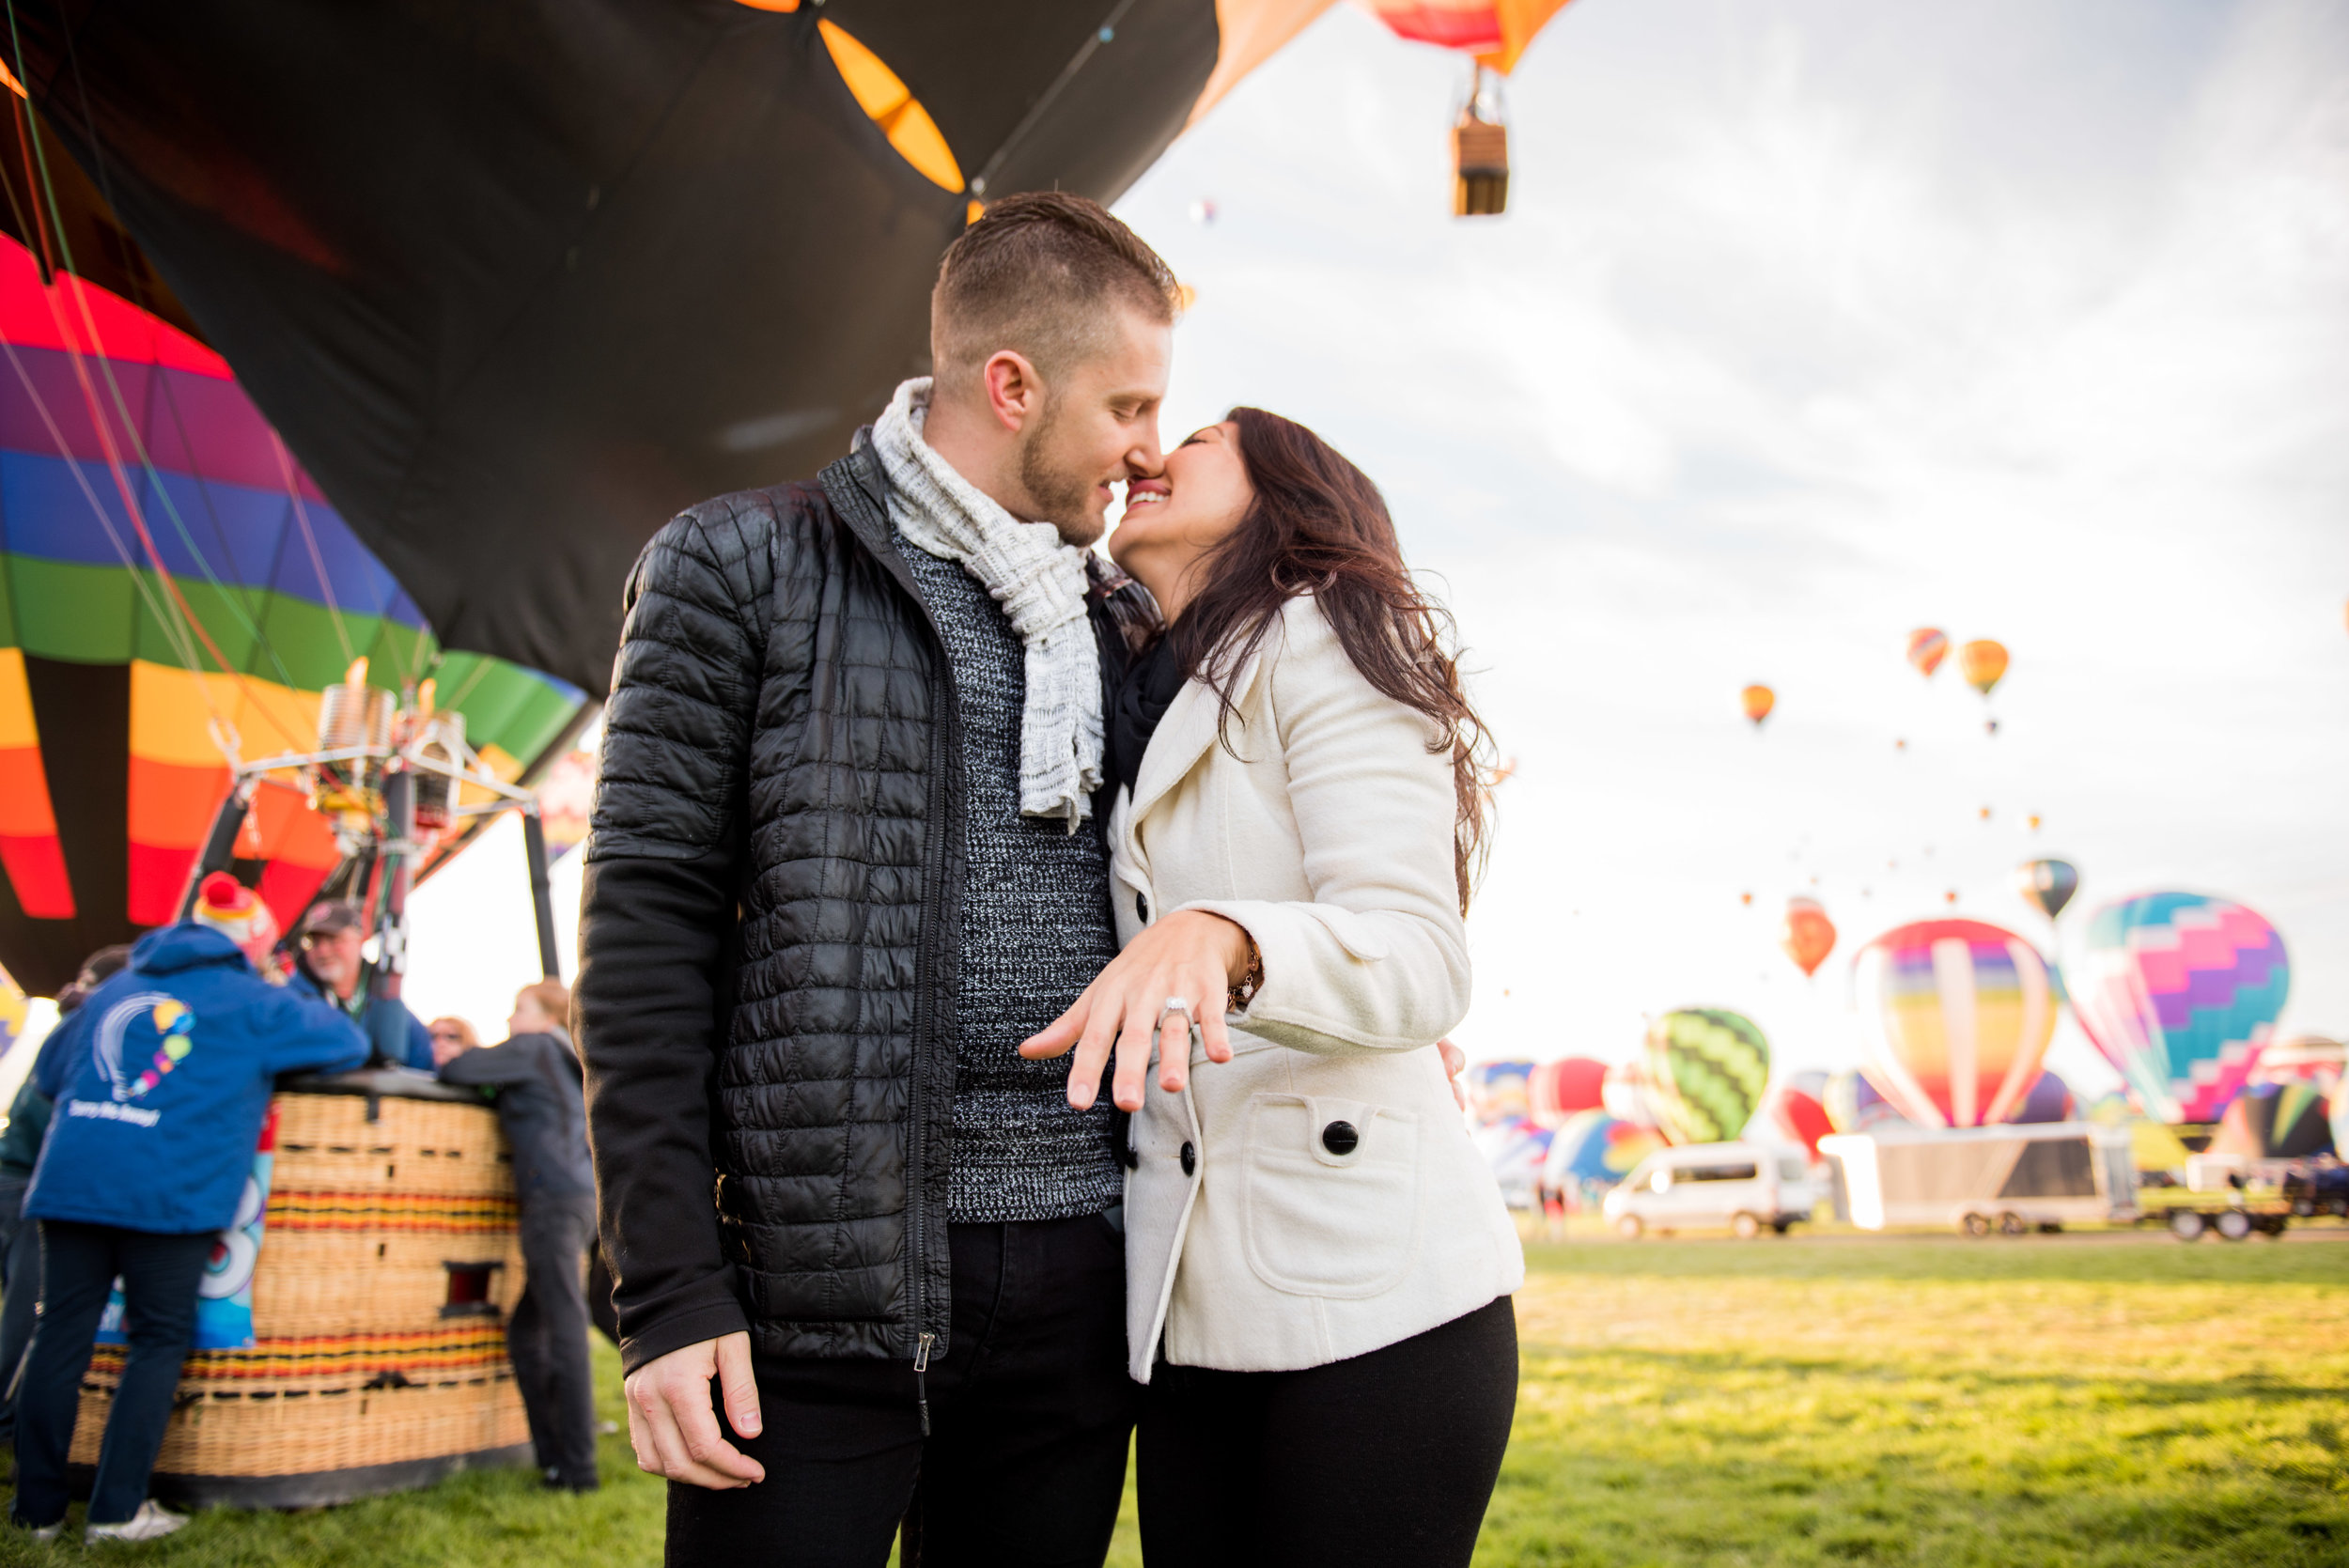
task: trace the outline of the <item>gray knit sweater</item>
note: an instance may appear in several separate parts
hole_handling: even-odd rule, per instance
[[[1104,850],[1094,829],[1019,815],[1025,654],[1021,640],[989,595],[958,563],[927,554],[892,529],[894,540],[924,594],[946,645],[960,710],[964,745],[968,871],[963,906],[949,1214],[954,1222],[1049,1219],[1097,1213],[1121,1201],[1124,1175],[1112,1146],[1112,1111],[1106,1094],[1081,1113],[1066,1103],[1067,1058],[1030,1063],[1016,1048],[1066,1010],[1116,953]]]

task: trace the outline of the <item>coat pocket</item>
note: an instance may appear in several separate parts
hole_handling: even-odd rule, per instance
[[[1340,1300],[1380,1295],[1403,1280],[1416,1254],[1420,1230],[1420,1125],[1412,1113],[1328,1097],[1259,1093],[1250,1102],[1242,1196],[1244,1245],[1251,1269],[1267,1284],[1284,1293]]]

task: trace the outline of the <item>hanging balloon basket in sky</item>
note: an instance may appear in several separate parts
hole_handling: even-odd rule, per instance
[[[1359,0],[1360,4],[1399,38],[1456,52],[1471,58],[1467,88],[1452,132],[1455,176],[1455,216],[1496,216],[1506,210],[1510,174],[1503,81],[1532,39],[1567,0]]]

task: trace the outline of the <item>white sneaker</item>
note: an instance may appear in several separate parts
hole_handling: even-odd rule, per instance
[[[85,1533],[86,1545],[94,1545],[106,1542],[142,1542],[159,1539],[176,1532],[189,1522],[187,1516],[171,1513],[150,1499],[144,1500],[132,1519],[118,1523],[88,1525]]]

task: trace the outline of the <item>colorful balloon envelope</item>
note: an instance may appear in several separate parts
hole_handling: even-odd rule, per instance
[[[2210,1153],[2237,1155],[2250,1159],[2304,1158],[2335,1152],[2336,1147],[2326,1097],[2310,1082],[2296,1081],[2286,1084],[2249,1084],[2227,1105],[2210,1145]]]
[[[1510,1120],[1530,1118],[1529,1081],[1534,1063],[1515,1060],[1473,1063],[1462,1074],[1471,1116],[1479,1125],[1492,1125]]]
[[[2015,887],[2019,895],[2050,920],[2057,918],[2074,896],[2078,887],[2079,876],[2076,867],[2061,860],[2043,859],[2026,862],[2017,866],[2015,873]],[[2034,817],[2030,820],[2035,828],[2038,819]]]
[[[2077,1100],[2068,1085],[2051,1070],[2042,1073],[2020,1105],[2006,1120],[2015,1124],[2051,1124],[2073,1120],[2077,1111]]]
[[[1821,1101],[1835,1132],[1846,1134],[1860,1132],[1879,1125],[1905,1125],[1906,1119],[1857,1069],[1847,1068],[1828,1076]]]
[[[1968,683],[1987,698],[2007,670],[2009,660],[2007,650],[1998,642],[1984,639],[1967,643],[1958,651],[1961,674]]]
[[[1586,1057],[1572,1057],[1535,1065],[1526,1079],[1532,1117],[1543,1126],[1556,1126],[1572,1115],[1601,1107],[1607,1064]]]
[[[1641,1159],[1665,1143],[1656,1127],[1610,1117],[1602,1109],[1576,1112],[1555,1130],[1548,1147],[1542,1186],[1556,1192],[1579,1182],[1610,1185],[1621,1181]]]
[[[1741,705],[1746,717],[1758,728],[1766,720],[1774,706],[1774,693],[1770,687],[1754,683],[1742,689]]]
[[[1793,1075],[1778,1086],[1769,1098],[1769,1118],[1783,1137],[1802,1144],[1812,1158],[1817,1158],[1819,1140],[1836,1130],[1824,1104],[1829,1075],[1819,1071],[1808,1071]]]
[[[1631,1059],[1609,1066],[1602,1084],[1602,1106],[1611,1117],[1633,1124],[1651,1126],[1659,1125],[1650,1074],[1644,1057],[1636,1055]]]
[[[2068,975],[2074,1013],[2092,1040],[2121,1073],[2133,1097],[2148,1115],[2171,1124],[2213,1123],[2255,1070],[2289,990],[2289,963],[2282,939],[2268,922],[2244,906],[2191,893],[2155,893],[2103,907],[2089,921],[2083,951]]]
[[[1769,1048],[1760,1029],[1745,1017],[1723,1009],[1683,1009],[1668,1013],[1650,1025],[1643,1052],[1654,1110],[1667,1139],[1677,1145],[1735,1141],[1759,1108],[1769,1076]]]
[[[2056,995],[2043,959],[2021,937],[1984,923],[1953,919],[1915,923],[1885,933],[1860,950],[1855,960],[1855,984],[1863,1039],[1862,1073],[1906,1118],[1923,1126],[1970,1127],[2005,1121],[2037,1080],[2056,1020]]]
[[[1950,644],[1946,634],[1937,628],[1921,628],[1912,632],[1908,638],[1906,659],[1923,675],[1930,679],[1947,656]]]
[[[1806,976],[1812,976],[1831,953],[1837,939],[1837,930],[1818,901],[1806,897],[1790,898],[1781,931],[1781,948]]]

